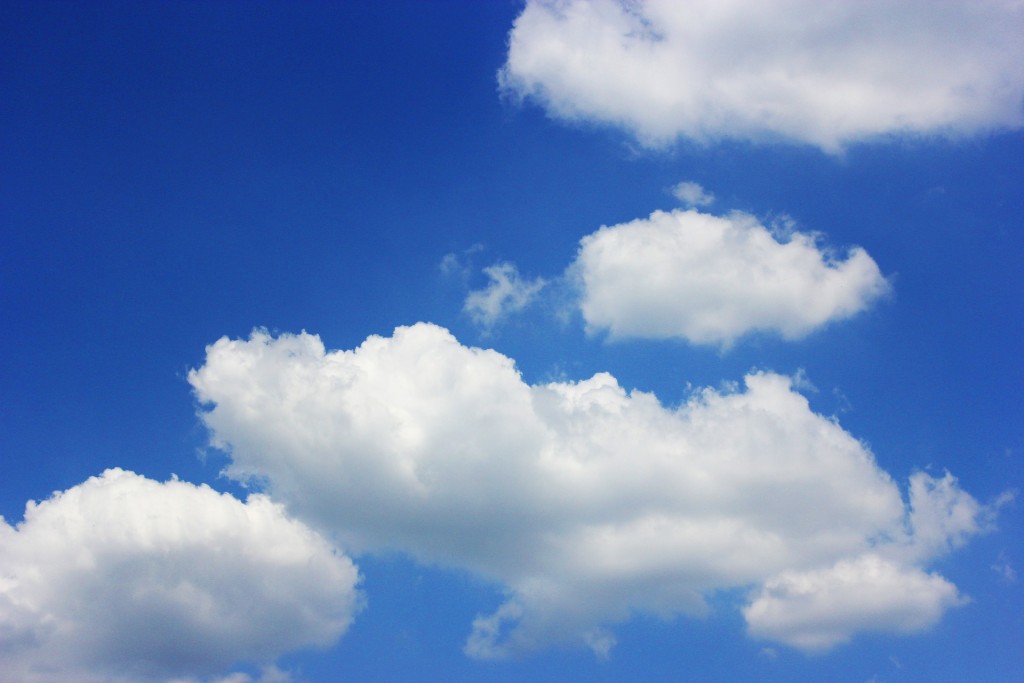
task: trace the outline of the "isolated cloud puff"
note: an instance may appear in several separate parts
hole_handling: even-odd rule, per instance
[[[251,495],[245,503],[225,494],[177,480],[160,483],[120,469],[111,469],[47,500],[27,505],[24,521],[12,527],[0,518],[0,679],[30,683],[99,683],[209,679],[241,660],[267,664],[288,650],[332,644],[347,629],[359,604],[357,568],[314,531],[285,515],[282,507],[262,495]],[[269,666],[261,681],[288,680],[285,675]],[[246,675],[236,674],[220,680],[252,680]]]
[[[817,628],[818,613],[803,607],[806,600],[837,604],[873,580],[864,569],[858,582],[829,581],[830,573],[870,553],[888,562],[883,597],[829,623],[828,642],[839,642],[860,630],[885,627],[895,611],[905,616],[906,630],[929,624],[958,600],[945,580],[921,580],[921,568],[936,552],[935,537],[962,539],[983,530],[986,509],[960,490],[952,477],[936,480],[922,472],[909,504],[869,451],[831,419],[815,414],[787,377],[758,372],[745,377],[743,389],[703,390],[677,408],[664,407],[653,394],[625,390],[605,372],[579,382],[525,384],[511,359],[492,350],[464,347],[445,329],[425,323],[397,329],[391,338],[372,336],[355,350],[327,352],[319,338],[309,334],[271,336],[258,330],[247,340],[221,339],[208,348],[205,363],[189,374],[213,443],[231,456],[226,473],[237,480],[261,482],[296,515],[330,532],[354,553],[402,551],[424,563],[466,570],[505,587],[508,601],[475,621],[464,649],[474,657],[500,657],[560,643],[579,643],[605,655],[615,642],[607,627],[639,611],[668,617],[706,612],[705,596],[720,589],[757,587],[746,610],[753,634],[802,647],[821,648],[800,634]],[[882,598],[902,586],[923,597],[895,604]],[[914,526],[943,510],[958,520],[951,525]],[[803,575],[820,576],[802,595],[786,587]]]
[[[547,283],[542,277],[529,280],[522,278],[515,265],[507,262],[499,262],[483,269],[489,280],[489,284],[484,289],[471,291],[464,302],[464,310],[476,324],[487,330],[511,313],[522,311],[530,304]]]
[[[783,0],[750,3],[737,0],[530,0],[510,31],[507,61],[498,75],[503,91],[538,101],[556,118],[590,120],[623,127],[648,146],[663,146],[681,136],[703,142],[724,138],[755,140],[788,139],[835,151],[849,143],[891,133],[959,135],[1024,124],[1024,40],[1024,8],[1018,0],[869,0],[857,1]]]
[[[862,248],[854,247],[841,259],[821,248],[815,235],[793,231],[783,235],[774,233],[749,215],[739,212],[719,217],[692,210],[656,211],[648,218],[603,228],[583,238],[575,261],[569,270],[580,290],[580,307],[589,331],[607,330],[611,337],[681,338],[693,343],[727,346],[743,335],[755,331],[775,332],[788,339],[800,338],[831,321],[847,318],[865,309],[889,289],[875,261]]]
[[[713,203],[715,199],[714,195],[706,190],[698,183],[690,181],[684,181],[673,186],[672,193],[676,198],[688,206],[693,207],[702,207],[707,206]]]

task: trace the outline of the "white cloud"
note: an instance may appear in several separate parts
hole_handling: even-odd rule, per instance
[[[662,146],[681,136],[703,142],[724,138],[763,140],[779,138],[812,144],[833,152],[848,143],[890,133],[959,135],[1024,124],[1024,40],[1024,8],[1018,0],[866,0],[855,2],[821,2],[817,0],[781,0],[751,3],[738,0],[649,0],[642,2],[606,0],[529,0],[510,33],[507,61],[498,76],[504,91],[537,100],[554,116],[572,120],[592,120],[626,128],[647,146]]]
[[[889,289],[874,260],[862,248],[854,247],[842,261],[820,248],[814,235],[794,231],[778,237],[751,216],[739,212],[720,217],[689,210],[669,212],[656,211],[648,218],[601,229],[583,238],[577,258],[570,271],[581,289],[581,309],[589,331],[607,329],[612,337],[683,338],[693,343],[728,345],[744,334],[756,331],[776,332],[789,339],[799,338],[829,322],[846,318],[864,310]]]
[[[866,554],[857,558],[845,559],[826,569],[803,572],[786,572],[766,582],[743,611],[752,635],[778,641],[809,651],[826,649],[849,640],[853,631],[876,631],[896,633],[915,633],[933,626],[947,609],[963,603],[964,599],[953,585],[937,574],[928,574],[915,567],[904,567],[873,554]]]
[[[327,352],[319,338],[309,334],[273,336],[255,331],[249,340],[222,339],[208,347],[205,364],[189,374],[213,443],[230,454],[229,477],[263,482],[301,518],[329,531],[354,552],[400,551],[426,563],[463,569],[505,586],[509,600],[475,621],[465,651],[475,657],[497,657],[561,643],[576,643],[606,654],[615,641],[607,627],[639,611],[665,616],[706,612],[705,595],[724,588],[763,587],[748,609],[754,634],[807,647],[803,633],[818,628],[819,614],[787,603],[793,582],[807,575],[812,605],[850,600],[845,588],[875,590],[866,552],[880,557],[878,598],[827,625],[830,643],[882,625],[898,613],[906,629],[930,623],[955,600],[949,583],[920,574],[927,553],[910,551],[916,531],[898,487],[862,445],[832,420],[813,413],[787,377],[762,372],[749,375],[741,392],[701,391],[679,408],[665,408],[651,393],[623,391],[613,376],[602,373],[584,381],[526,385],[510,359],[494,351],[464,347],[443,328],[423,323],[396,330],[392,338],[372,336],[355,350]],[[959,520],[961,512],[987,514],[951,479],[935,480],[922,473],[916,479],[928,493],[928,509]],[[981,523],[927,524],[928,548],[944,533],[955,540]],[[892,583],[914,587],[917,599],[885,598]],[[842,584],[835,572],[852,565],[859,580]]]
[[[679,183],[672,188],[672,192],[675,197],[690,207],[700,207],[707,206],[713,203],[715,199],[714,195],[708,192],[699,183],[688,181],[684,181]]]
[[[507,262],[500,262],[482,269],[489,279],[489,285],[481,290],[475,290],[469,293],[464,304],[464,310],[468,313],[475,323],[486,329],[490,328],[507,315],[525,309],[547,283],[541,278],[525,281],[520,275],[515,265]]]
[[[245,503],[225,494],[177,480],[162,483],[113,468],[47,500],[27,505],[24,521],[13,527],[0,519],[0,679],[27,683],[66,682],[82,683],[206,679],[241,661],[267,663],[291,649],[330,645],[346,630],[358,606],[356,567],[309,528],[285,516],[282,507],[262,495],[251,495]],[[261,680],[288,680],[282,673],[269,666]]]

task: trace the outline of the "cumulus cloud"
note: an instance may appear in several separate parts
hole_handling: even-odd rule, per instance
[[[524,310],[544,287],[546,283],[542,278],[527,280],[521,277],[515,265],[507,262],[500,262],[482,269],[489,279],[489,284],[484,289],[471,291],[465,300],[464,311],[468,313],[474,322],[485,329],[489,329],[509,314]]]
[[[707,612],[706,596],[720,589],[755,587],[746,612],[753,634],[807,648],[819,648],[898,619],[900,632],[926,626],[960,599],[948,581],[922,573],[929,554],[909,547],[949,547],[983,525],[978,519],[988,513],[949,478],[936,480],[921,472],[911,506],[864,445],[828,418],[815,414],[787,377],[761,371],[748,375],[741,390],[700,390],[680,407],[664,407],[653,394],[625,390],[606,372],[578,382],[524,383],[512,360],[495,351],[463,346],[445,329],[422,323],[397,329],[392,337],[372,336],[354,350],[327,351],[318,337],[307,334],[272,336],[257,330],[248,340],[223,338],[207,348],[205,363],[188,374],[213,442],[231,457],[226,473],[237,480],[262,482],[299,517],[331,533],[352,552],[400,551],[422,562],[465,570],[504,586],[508,600],[474,622],[464,649],[473,657],[500,657],[560,643],[577,643],[605,655],[615,642],[609,627],[639,611],[667,617]],[[820,605],[850,605],[865,587],[877,597],[835,617],[820,643],[804,636],[822,629]],[[894,594],[894,585],[914,589],[913,598]]]
[[[752,635],[772,639],[809,651],[822,650],[849,640],[854,630],[900,633],[915,633],[933,626],[948,608],[964,603],[964,599],[952,584],[937,574],[928,574],[915,567],[904,567],[873,554],[866,554],[860,557],[840,561],[828,568],[803,572],[786,572],[766,582],[743,612]]]
[[[774,332],[788,339],[800,338],[831,321],[847,318],[865,309],[889,289],[875,261],[860,247],[851,248],[843,260],[819,246],[816,235],[792,231],[786,235],[775,234],[749,215],[738,212],[719,217],[692,210],[656,211],[648,218],[600,229],[582,239],[575,263],[569,268],[581,291],[581,312],[590,331],[607,330],[612,337],[682,338],[692,343],[728,346],[740,336],[755,331]]]
[[[751,3],[734,0],[645,0],[530,0],[510,31],[507,61],[498,75],[503,91],[541,103],[552,116],[573,120],[591,120],[622,127],[648,146],[660,146],[682,137],[704,142],[725,138],[753,140],[788,139],[834,151],[849,143],[889,133],[961,135],[1024,124],[1024,40],[1024,7],[1016,0],[867,0],[855,2],[821,2],[817,0],[781,0]]]
[[[24,521],[12,527],[0,518],[0,679],[30,683],[108,683],[179,680],[209,680],[241,660],[267,664],[288,650],[332,644],[346,629],[359,605],[356,567],[308,527],[287,517],[281,506],[262,495],[251,495],[245,503],[225,494],[177,480],[160,483],[126,471],[111,469],[47,500],[27,505]],[[288,680],[286,675],[269,666],[260,680]],[[247,675],[235,674],[223,680],[251,681]]]
[[[699,183],[688,181],[684,181],[679,183],[672,188],[673,195],[682,202],[691,207],[700,207],[707,206],[713,203],[715,199],[713,194],[709,193]]]

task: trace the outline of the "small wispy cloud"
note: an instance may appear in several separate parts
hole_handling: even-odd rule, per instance
[[[542,278],[524,279],[514,264],[507,262],[499,262],[483,269],[484,274],[488,277],[489,283],[484,289],[471,291],[466,298],[463,309],[477,325],[488,331],[509,314],[521,311],[531,303],[548,282]]]
[[[484,250],[484,246],[478,243],[459,252],[451,252],[444,255],[441,260],[438,267],[443,276],[457,278],[467,283],[473,271],[473,255]]]

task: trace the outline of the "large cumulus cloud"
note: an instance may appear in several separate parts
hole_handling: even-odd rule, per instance
[[[849,143],[889,133],[961,135],[1024,124],[1024,40],[1024,6],[1015,0],[860,0],[856,1],[786,0],[751,2],[736,0],[530,0],[510,33],[507,61],[498,76],[505,91],[539,101],[554,117],[596,121],[624,127],[646,145],[664,145],[680,136],[701,141],[729,138],[756,140],[787,139],[836,150]]]
[[[923,573],[927,561],[985,527],[985,509],[948,478],[917,474],[909,504],[869,451],[834,421],[814,413],[786,376],[751,373],[740,390],[702,390],[678,408],[665,407],[652,394],[625,391],[611,375],[599,374],[582,381],[525,384],[511,359],[492,350],[464,347],[444,329],[423,323],[398,329],[391,338],[372,336],[353,351],[327,351],[318,337],[308,334],[272,336],[257,330],[248,340],[223,338],[207,348],[206,362],[189,375],[214,443],[231,455],[227,473],[236,479],[260,481],[296,515],[331,533],[354,552],[401,551],[423,562],[464,569],[503,585],[508,600],[474,622],[465,650],[473,656],[496,657],[568,641],[586,644],[603,654],[615,641],[607,627],[637,611],[668,616],[706,611],[705,597],[721,589],[754,589],[745,611],[752,634],[812,649],[839,642],[862,630],[886,629],[896,611],[900,633],[926,628],[961,597],[946,580]],[[867,584],[881,597],[831,620],[827,638],[806,638],[820,613],[804,604],[847,604]],[[955,523],[937,524],[941,511],[955,510]],[[904,588],[920,599],[899,599]]]
[[[123,470],[113,469],[44,501],[27,505],[24,521],[12,527],[0,518],[0,680],[30,683],[106,683],[209,679],[240,661],[268,664],[287,650],[330,645],[347,629],[359,604],[356,567],[309,527],[287,517],[280,505],[255,494],[244,503],[227,494],[177,480],[160,483]],[[239,673],[224,680],[251,680]],[[263,680],[286,680],[278,673]]]

